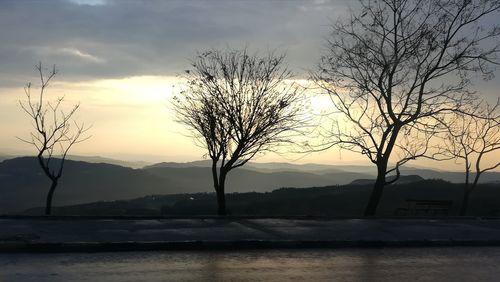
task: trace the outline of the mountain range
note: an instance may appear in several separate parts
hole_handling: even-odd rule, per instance
[[[213,191],[210,169],[210,161],[200,161],[185,163],[162,163],[136,168],[107,163],[108,159],[98,157],[79,161],[77,156],[72,156],[72,160],[67,160],[64,172],[54,196],[54,206],[71,205],[101,201],[124,200],[153,195],[181,194]],[[262,163],[250,163],[231,172],[228,176],[226,188],[228,193],[258,192],[267,192],[283,187],[292,187],[299,188],[343,185],[358,181],[365,182],[375,178],[374,169],[368,166],[336,166],[316,164]],[[49,183],[33,157],[19,157],[0,161],[0,214],[17,212],[35,207],[43,206]],[[423,179],[442,179],[453,182],[461,182],[463,174],[456,172],[447,172],[415,168],[402,168],[402,174],[415,176],[403,178],[402,182],[415,181]],[[482,175],[482,182],[491,182],[500,180],[500,172],[491,172]],[[130,166],[136,166],[140,163],[128,164]]]

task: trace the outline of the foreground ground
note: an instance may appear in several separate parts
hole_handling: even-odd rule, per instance
[[[17,219],[0,218],[0,251],[6,252],[33,251],[104,251],[127,250],[191,249],[292,248],[326,247],[432,246],[500,246],[500,219],[451,218],[429,219],[366,219],[276,218],[207,218],[155,219],[151,218],[133,219],[57,218],[47,218],[42,217]]]
[[[500,247],[454,247],[449,248],[330,249],[272,250],[221,251],[192,251],[93,253],[39,254],[0,254],[0,281],[22,282],[95,281],[264,281],[397,281],[497,281],[500,274]]]

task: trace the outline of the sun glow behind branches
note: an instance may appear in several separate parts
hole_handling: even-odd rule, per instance
[[[81,106],[77,119],[88,124],[92,124],[91,139],[74,147],[72,154],[95,155],[133,160],[160,161],[187,161],[199,159],[205,154],[204,150],[196,146],[187,129],[175,122],[175,117],[171,108],[171,98],[181,90],[183,81],[176,77],[160,76],[138,76],[125,78],[75,82],[71,81],[61,81],[62,75],[55,79],[46,93],[48,99],[54,99],[63,95],[68,106],[79,102]],[[19,88],[0,88],[0,95],[5,98],[0,101],[0,114],[4,119],[13,121],[5,126],[4,133],[0,138],[0,151],[18,154],[29,154],[32,148],[20,142],[14,137],[26,135],[30,128],[29,122],[17,105],[18,99],[24,99],[23,89]],[[332,160],[364,160],[356,155],[347,158],[339,156],[338,152],[323,152],[305,155],[293,153],[283,155],[269,154],[259,158],[259,161],[290,161],[331,163]],[[317,114],[328,106],[328,97],[312,97],[312,111]],[[295,81],[304,86],[306,81]],[[33,81],[36,86],[36,77]]]
[[[190,137],[187,129],[176,123],[170,103],[172,96],[178,93],[182,87],[182,82],[178,77],[158,76],[137,76],[124,78],[76,82],[55,80],[48,90],[48,99],[64,96],[68,106],[80,102],[82,106],[77,119],[91,125],[91,139],[75,147],[71,154],[94,155],[118,158],[126,160],[163,161],[188,161],[201,159],[205,152],[202,148],[197,147]],[[0,102],[0,119],[11,121],[2,125],[4,134],[0,135],[0,153],[29,154],[33,149],[15,138],[27,135],[30,125],[17,103],[19,99],[24,99],[23,90],[19,88],[0,88],[0,94],[3,98]],[[364,156],[352,152],[340,151],[335,148],[325,152],[306,154],[296,154],[292,153],[283,155],[269,154],[260,158],[256,161],[277,161],[307,163],[307,162],[333,164],[369,164]],[[328,95],[315,95],[316,91],[311,88],[305,92],[311,99],[311,110],[316,114],[324,114],[332,112],[332,104]],[[307,81],[297,79],[296,83],[307,87]],[[422,165],[437,166],[441,165],[426,162]]]
[[[85,154],[120,157],[135,156],[139,159],[141,155],[146,158],[154,156],[170,156],[176,159],[192,159],[195,155],[202,156],[201,149],[193,147],[190,138],[186,137],[186,130],[176,123],[169,109],[169,101],[175,88],[176,78],[170,77],[148,76],[142,76],[119,79],[111,79],[82,82],[60,82],[56,80],[50,86],[47,92],[47,99],[53,99],[63,95],[68,105],[80,102],[81,108],[77,119],[93,125],[90,133],[93,138],[74,147],[73,154]],[[17,104],[17,100],[24,99],[22,88],[14,89],[0,89],[0,95],[7,97],[0,102],[0,112],[13,122],[7,125],[6,133],[0,137],[0,149],[8,148],[23,152],[30,150],[31,148],[19,143],[15,136],[22,136],[28,133],[29,124]]]

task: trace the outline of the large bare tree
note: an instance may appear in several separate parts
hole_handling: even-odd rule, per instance
[[[219,215],[226,215],[225,184],[227,174],[233,169],[242,166],[258,154],[275,149],[280,145],[292,143],[295,135],[300,134],[300,129],[305,127],[307,106],[299,87],[290,81],[292,74],[284,65],[285,56],[272,53],[262,56],[255,54],[249,54],[247,50],[212,50],[201,53],[192,62],[192,69],[186,71],[187,87],[173,102],[178,121],[189,128],[200,145],[207,150],[207,154],[212,161],[213,184],[217,197]]]
[[[463,162],[465,174],[463,201],[460,211],[460,215],[466,215],[469,201],[470,195],[475,189],[482,174],[488,171],[494,170],[500,166],[500,162],[497,158],[489,165],[485,166],[483,163],[486,158],[495,154],[495,152],[500,150],[500,114],[498,110],[500,109],[500,98],[495,105],[484,104],[472,105],[470,110],[466,113],[457,112],[448,120],[444,123],[448,131],[446,135],[445,144],[446,153],[459,161]],[[472,171],[474,175],[472,180]]]
[[[333,31],[327,42],[327,51],[321,59],[318,71],[312,75],[317,85],[330,96],[338,115],[333,116],[337,122],[327,133],[328,140],[327,147],[337,145],[344,149],[364,154],[377,168],[377,177],[365,211],[365,215],[374,215],[383,192],[384,186],[396,181],[398,177],[388,182],[386,177],[394,172],[399,177],[399,167],[408,161],[420,157],[429,156],[429,143],[426,139],[435,135],[440,129],[436,118],[453,110],[458,111],[476,98],[469,89],[471,73],[481,73],[488,77],[492,75],[491,63],[495,63],[500,49],[497,40],[500,31],[500,27],[481,24],[482,19],[498,15],[500,4],[499,0],[388,0],[372,1],[361,1],[360,13],[351,13],[350,18],[339,22],[333,26]],[[410,140],[414,145],[412,150],[406,150],[405,140]]]
[[[79,104],[72,106],[68,111],[64,111],[63,107],[64,97],[60,97],[53,101],[46,101],[45,96],[47,87],[57,73],[55,65],[50,69],[48,74],[43,73],[45,70],[41,63],[35,66],[39,76],[40,82],[38,94],[32,95],[32,84],[29,82],[25,88],[26,101],[19,101],[21,107],[31,120],[33,127],[29,138],[18,138],[21,140],[33,146],[37,152],[37,159],[40,166],[45,175],[50,179],[51,185],[46,198],[45,214],[50,216],[51,212],[53,195],[63,172],[66,156],[74,144],[87,140],[91,136],[84,136],[88,129],[85,125],[74,120],[74,116],[79,108]]]

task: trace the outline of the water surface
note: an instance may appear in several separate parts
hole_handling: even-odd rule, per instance
[[[21,281],[26,282],[65,281],[295,281],[299,282],[314,281],[500,281],[500,247],[456,247],[454,248],[397,248],[375,249],[343,249],[269,250],[229,251],[187,251],[96,253],[32,254],[0,254],[0,281]]]

